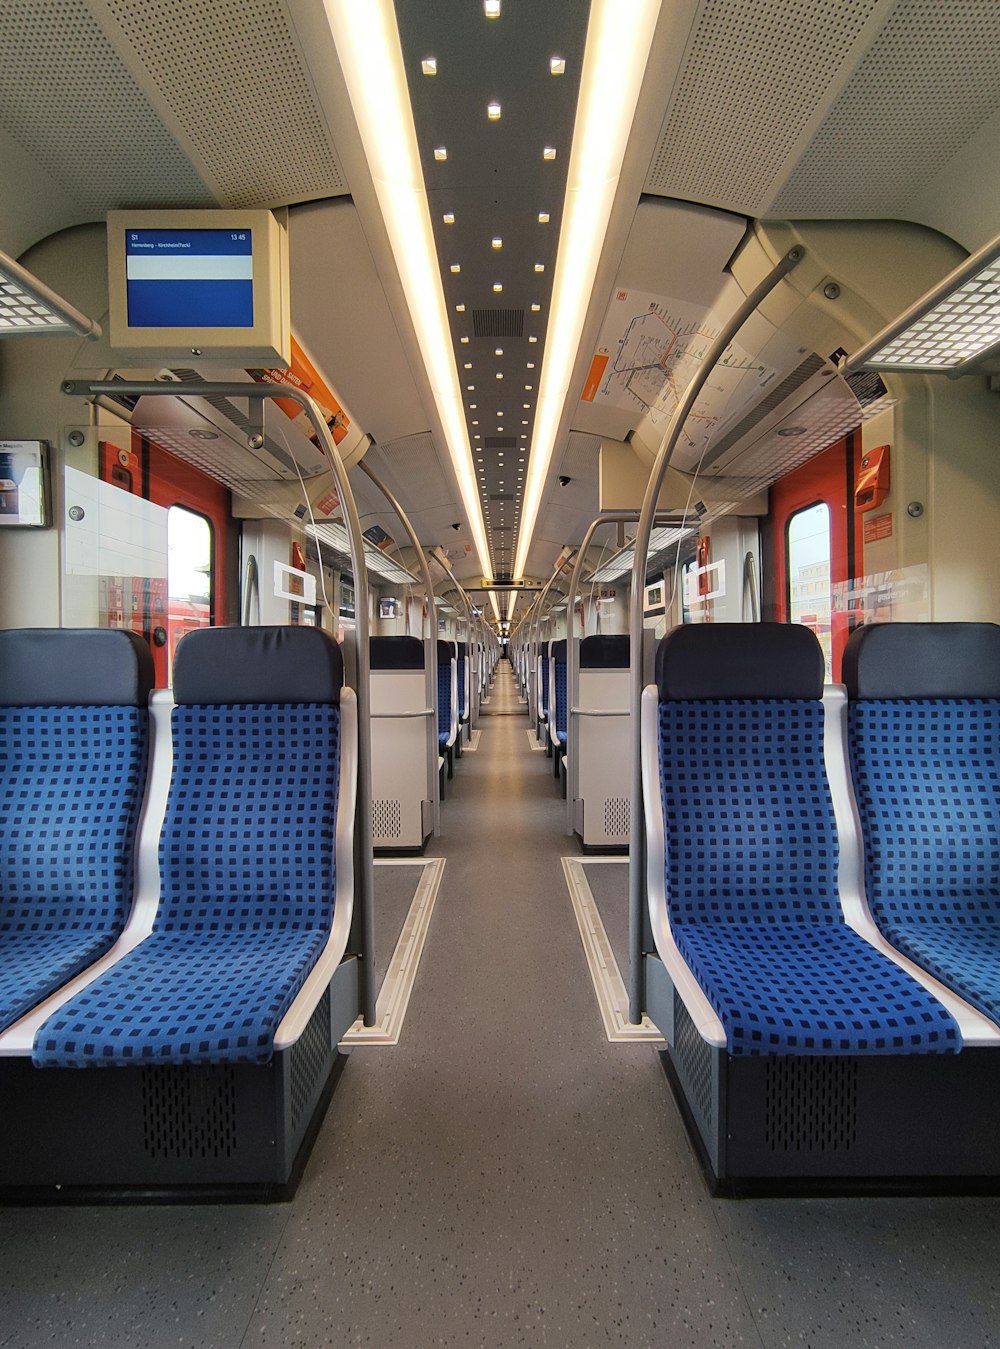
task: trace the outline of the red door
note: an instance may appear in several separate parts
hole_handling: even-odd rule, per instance
[[[842,655],[851,624],[845,604],[839,603],[835,587],[861,574],[863,562],[853,503],[853,486],[860,464],[860,436],[853,435],[841,440],[774,484],[770,491],[768,575],[773,579],[766,596],[766,615],[782,622],[801,622],[815,630],[827,655],[828,675],[835,683],[840,681]]]

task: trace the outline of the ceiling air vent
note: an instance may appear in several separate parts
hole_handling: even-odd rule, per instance
[[[486,436],[484,440],[484,445],[487,450],[513,450],[516,446],[516,438],[513,436]]]
[[[510,338],[523,336],[524,326],[524,309],[502,308],[504,309],[476,309],[472,310],[473,330],[475,337],[496,338]]]
[[[490,494],[489,500],[501,502],[506,501],[513,501],[515,495],[511,492],[499,492]]]
[[[711,446],[704,459],[703,469],[707,467],[740,440],[809,379],[825,367],[826,363],[816,353],[812,353],[777,385],[734,427],[717,442]]]

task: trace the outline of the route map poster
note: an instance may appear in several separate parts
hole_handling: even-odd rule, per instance
[[[583,401],[613,405],[649,418],[652,424],[662,431],[720,328],[703,308],[688,302],[631,289],[619,289],[612,298],[582,395]],[[729,345],[688,418],[681,441],[694,451],[708,445],[717,426],[774,379],[775,371],[755,358],[735,341]]]

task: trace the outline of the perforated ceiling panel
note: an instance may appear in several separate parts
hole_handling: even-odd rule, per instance
[[[155,205],[212,206],[212,196],[161,121],[82,0],[6,0],[0,7],[0,47],[5,75],[0,83],[0,125],[36,160],[85,213],[98,216],[111,207]]]
[[[757,214],[809,117],[813,116],[879,0],[705,0],[699,11],[645,186],[647,191],[667,196],[711,203],[736,211]]]
[[[957,4],[936,0],[900,0],[885,27],[838,98],[810,146],[774,203],[775,214],[891,215],[904,212],[908,202],[1000,108],[1000,7],[995,0],[961,0]],[[994,166],[984,164],[984,173],[994,173]]]
[[[146,0],[104,0],[161,95],[220,188],[224,204],[234,206],[275,205],[348,191],[282,0],[174,0],[167,5]]]

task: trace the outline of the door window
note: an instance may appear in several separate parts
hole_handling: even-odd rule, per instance
[[[824,653],[827,680],[832,679],[832,650],[831,617],[832,606],[830,509],[826,502],[818,502],[793,513],[788,520],[786,530],[786,546],[789,620],[811,628],[819,639]]]

